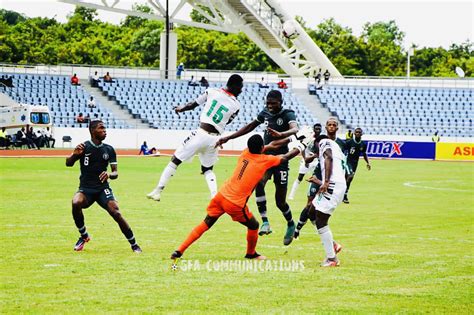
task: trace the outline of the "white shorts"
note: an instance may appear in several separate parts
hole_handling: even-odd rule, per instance
[[[214,134],[210,134],[202,129],[198,129],[191,132],[191,133],[183,142],[174,153],[175,157],[182,161],[190,160],[195,154],[198,154],[202,166],[206,167],[210,167],[214,165],[218,158],[218,148],[214,148],[216,143],[220,137],[220,135]]]
[[[308,168],[306,165],[305,160],[303,157],[300,161],[299,172],[299,174],[305,174],[309,172],[313,173],[314,170],[318,163],[318,159],[317,158],[310,163]]]
[[[342,202],[346,189],[346,183],[330,183],[327,192],[323,194],[317,194],[313,200],[313,204],[316,210],[327,214],[332,215],[337,206]]]

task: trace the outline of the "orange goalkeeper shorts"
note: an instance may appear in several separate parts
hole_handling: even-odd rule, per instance
[[[252,214],[249,210],[247,204],[243,207],[235,205],[224,197],[221,193],[217,193],[210,202],[207,208],[207,214],[212,217],[219,217],[223,214],[226,213],[231,216],[233,221],[242,222],[246,222],[252,218]]]

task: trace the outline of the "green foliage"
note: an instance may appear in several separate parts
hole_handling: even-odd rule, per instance
[[[126,16],[118,26],[98,20],[96,10],[77,6],[73,13],[69,15],[66,23],[58,23],[55,19],[43,18],[28,18],[16,12],[0,9],[0,58],[2,62],[25,64],[90,64],[120,66],[142,66],[155,67],[159,66],[160,50],[160,35],[164,28],[164,22],[131,16]],[[355,36],[350,29],[339,24],[332,18],[322,22],[314,29],[308,28],[302,17],[296,17],[298,21],[340,71],[343,75],[403,76],[406,71],[406,52],[402,47],[404,35],[394,21],[367,23],[361,36]],[[187,68],[236,70],[247,71],[281,71],[277,65],[257,46],[243,34],[230,34],[182,26],[174,28],[178,36],[178,62],[183,62]],[[464,69],[466,76],[472,77],[474,73],[474,55],[472,42],[468,42],[460,44],[454,44],[447,50],[443,48],[417,48],[411,60],[411,75],[416,76],[441,76],[452,77],[456,76],[454,69],[458,66]],[[195,22],[207,22],[206,18],[194,9],[190,16]],[[145,4],[135,4],[134,9],[141,12],[153,13],[153,9]],[[214,14],[203,8],[209,15]]]

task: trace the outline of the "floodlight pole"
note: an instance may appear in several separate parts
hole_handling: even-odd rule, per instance
[[[412,47],[410,47],[407,52],[407,80],[411,79],[410,78],[410,57],[413,56],[414,52],[414,48]]]
[[[166,0],[166,22],[165,20],[166,28],[166,44],[165,63],[165,79],[168,79],[169,65],[169,36],[170,30],[169,11],[169,0]]]

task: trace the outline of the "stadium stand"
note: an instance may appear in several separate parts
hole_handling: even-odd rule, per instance
[[[60,75],[24,74],[0,73],[1,76],[5,74],[13,77],[13,88],[8,88],[2,87],[1,92],[4,92],[17,102],[22,103],[36,105],[47,105],[51,112],[53,118],[53,122],[56,127],[65,127],[86,128],[88,124],[81,124],[76,122],[75,118],[80,112],[85,116],[89,115],[91,119],[98,118],[102,119],[106,124],[112,128],[132,128],[122,120],[115,119],[112,113],[98,102],[96,104],[96,108],[88,108],[87,103],[90,97],[89,93],[80,86],[71,86],[69,77]]]
[[[175,129],[190,130],[198,127],[200,110],[184,112],[179,117],[173,112],[173,107],[191,101],[206,89],[200,86],[188,86],[187,81],[145,80],[116,78],[114,83],[99,82],[99,89],[112,100],[116,101],[119,106],[126,109],[136,118],[156,129]],[[133,128],[122,120],[115,119],[112,113],[98,101],[95,108],[88,108],[87,105],[90,95],[82,86],[72,86],[68,76],[58,75],[0,73],[2,75],[12,76],[14,88],[8,88],[2,87],[2,91],[18,102],[37,105],[47,105],[52,113],[53,120],[55,127],[63,127],[86,128],[87,124],[77,123],[75,118],[80,112],[93,118],[100,118],[111,128]],[[257,83],[248,83],[239,97],[243,108],[232,124],[232,129],[236,130],[254,119],[263,107],[265,96],[269,89],[260,89]],[[284,106],[295,110],[300,125],[312,125],[318,121],[290,89],[280,89],[284,97]],[[220,82],[212,82],[209,87],[220,87],[226,83]],[[277,84],[270,84],[270,88],[277,89]],[[263,126],[258,128],[263,131]]]
[[[144,80],[134,79],[117,79],[115,84],[100,82],[99,87],[109,98],[116,101],[121,107],[126,109],[135,117],[148,124],[151,128],[162,129],[178,129],[189,130],[197,128],[199,121],[200,110],[191,111],[180,113],[179,118],[172,107],[192,101],[200,94],[204,92],[205,88],[200,86],[189,86],[187,81]],[[243,92],[238,98],[242,105],[242,109],[232,124],[232,129],[237,130],[256,118],[257,114],[262,110],[266,94],[271,89],[278,89],[276,84],[270,84],[270,89],[260,89],[257,83],[246,83]],[[318,121],[290,89],[279,89],[284,96],[284,107],[294,109],[300,125],[312,125]],[[209,87],[222,87],[225,83],[212,82]],[[259,130],[263,130],[261,125]]]
[[[436,88],[384,87],[342,86],[337,85],[324,87],[324,89],[315,89],[313,85],[309,85],[309,94],[314,94],[319,98],[320,102],[350,128],[361,127],[367,134],[386,134],[416,136],[430,136],[437,130],[442,136],[461,137],[474,137],[473,123],[474,117],[474,89]]]

